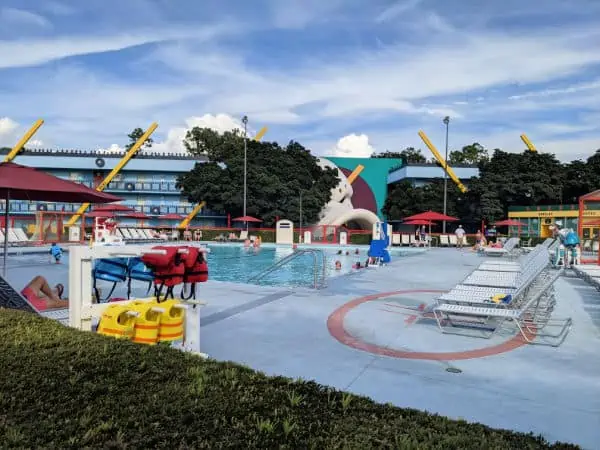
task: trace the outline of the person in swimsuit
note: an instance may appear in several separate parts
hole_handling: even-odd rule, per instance
[[[68,307],[68,299],[61,299],[64,291],[64,286],[59,283],[53,288],[50,287],[46,279],[41,276],[36,276],[24,287],[21,293],[36,309],[41,310],[56,308],[64,308]]]

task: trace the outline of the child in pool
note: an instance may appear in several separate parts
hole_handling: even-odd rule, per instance
[[[51,256],[51,262],[53,258],[55,262],[57,264],[61,263],[60,262],[64,251],[59,245],[58,247],[57,243],[52,243],[51,247],[49,251],[49,252]]]

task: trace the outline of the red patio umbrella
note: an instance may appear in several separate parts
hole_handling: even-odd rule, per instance
[[[415,220],[423,220],[433,222],[445,221],[450,222],[458,221],[458,218],[439,213],[432,211],[427,211],[425,212],[419,213],[405,218],[404,221]]]
[[[233,221],[242,222],[253,222],[258,223],[262,222],[262,220],[251,216],[243,216],[236,218],[232,219]]]
[[[526,226],[527,224],[515,219],[506,219],[494,223],[495,226],[509,226],[507,227],[513,226],[517,226],[518,228],[518,234],[520,237],[522,226]]]
[[[432,222],[431,221],[423,220],[408,220],[410,221],[406,221],[402,222],[402,224],[407,225],[427,225],[431,226],[432,224]]]
[[[0,198],[6,199],[5,208],[4,263],[4,275],[7,269],[6,261],[8,250],[8,233],[9,205],[11,199],[20,200],[78,203],[108,203],[122,200],[119,197],[92,189],[80,184],[59,178],[38,170],[9,162],[10,163],[0,163]]]
[[[506,220],[499,221],[494,223],[495,226],[523,226],[527,224],[515,219],[504,219]]]
[[[121,215],[121,217],[138,219],[143,220],[147,219],[150,217],[145,214],[141,212],[130,212],[132,213],[128,213]]]
[[[114,212],[134,212],[136,211],[132,208],[122,204],[112,204],[114,205],[109,205],[99,206],[94,208],[93,211],[102,211],[107,212],[105,211]]]
[[[100,211],[94,210],[88,213],[85,213],[85,217],[88,218],[98,218],[96,217],[102,218],[106,218],[113,217],[116,215],[112,212],[108,211]]]
[[[177,214],[171,213],[159,216],[160,219],[169,220],[182,220],[185,218],[182,216]]]

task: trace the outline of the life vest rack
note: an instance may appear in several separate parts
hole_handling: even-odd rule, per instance
[[[180,284],[184,284],[181,295],[182,300],[196,299],[196,283],[208,281],[208,264],[203,250],[193,246],[154,246],[151,250],[140,257],[103,258],[96,261],[93,271],[93,289],[98,303],[107,302],[112,296],[118,283],[127,281],[127,299],[131,298],[132,286],[132,281],[140,281],[148,283],[147,295],[154,284],[154,295],[159,302],[175,298],[174,287]],[[110,291],[104,298],[100,298],[100,292],[97,285],[98,280],[106,281],[112,283]],[[190,284],[190,292],[185,297],[186,285]]]

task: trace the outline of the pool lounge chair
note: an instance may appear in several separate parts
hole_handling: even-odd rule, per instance
[[[449,236],[447,235],[440,235],[440,239],[439,242],[440,246],[450,247],[450,243]]]
[[[407,234],[402,234],[401,237],[401,245],[404,246],[410,246],[410,236]]]
[[[511,238],[506,242],[502,248],[484,247],[482,250],[482,254],[485,256],[496,256],[494,257],[503,256],[508,256],[512,255],[519,241],[517,238]]]
[[[544,305],[544,297],[553,296],[550,292],[556,279],[562,274],[562,270],[555,272],[519,309],[510,309],[452,304],[445,304],[434,307],[433,311],[438,327],[443,333],[485,338],[489,339],[501,329],[506,321],[514,323],[521,337],[528,343],[558,347],[565,339],[572,325],[572,321],[570,317],[563,319],[550,319],[553,303],[549,302]],[[558,332],[546,332],[546,327],[558,327]],[[547,340],[537,340],[543,337]]]
[[[528,262],[518,272],[497,272],[476,270],[450,291],[441,295],[437,300],[438,305],[445,304],[458,304],[467,305],[491,302],[492,297],[499,294],[512,296],[512,301],[515,301],[527,292],[530,287],[537,281],[546,279],[549,272],[545,273],[550,262],[543,252],[538,251],[535,258]]]
[[[397,245],[397,246],[401,245],[401,235],[397,233],[393,233],[392,236],[392,245]]]

